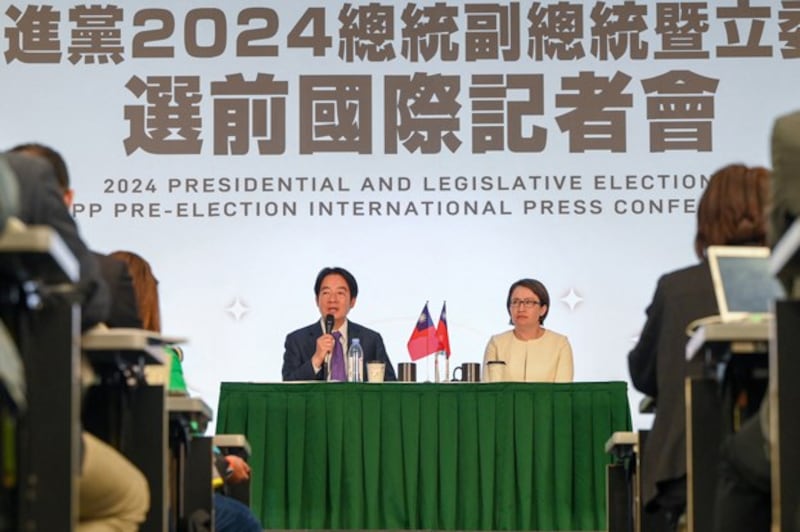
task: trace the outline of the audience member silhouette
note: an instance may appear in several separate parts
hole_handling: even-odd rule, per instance
[[[161,318],[158,291],[158,282],[149,263],[139,255],[128,251],[115,251],[110,255],[116,259],[122,261],[127,267],[131,276],[140,314],[144,328],[161,333]],[[236,500],[215,491],[214,498],[215,532],[261,532],[263,529],[247,506]],[[239,457],[233,456],[224,457],[220,455],[214,465],[223,477],[230,481],[240,481],[249,478],[250,468]],[[172,392],[187,393],[183,376],[180,352],[173,348],[167,348],[171,361],[170,375],[168,382]]]
[[[733,164],[720,169],[712,175],[699,203],[694,248],[700,263],[665,274],[659,279],[653,299],[646,311],[647,319],[637,344],[628,356],[630,374],[635,388],[656,399],[656,412],[649,440],[658,443],[642,452],[643,501],[648,512],[664,512],[670,529],[675,529],[686,504],[686,455],[684,381],[686,374],[685,346],[688,340],[685,329],[694,320],[718,313],[706,252],[707,247],[713,245],[762,245],[766,242],[764,211],[768,198],[769,170],[760,167],[750,168],[740,164]]]
[[[98,265],[100,272],[108,287],[111,300],[111,304],[108,315],[104,321],[108,327],[121,327],[140,328],[141,324],[138,315],[131,279],[124,264],[104,254],[92,252]],[[26,143],[12,148],[12,152],[20,153],[43,158],[49,162],[53,168],[57,184],[65,204],[69,210],[72,206],[75,193],[70,184],[70,178],[66,164],[60,153],[51,147],[35,143]]]
[[[136,531],[145,518],[149,507],[149,491],[146,479],[133,465],[113,448],[87,432],[82,432],[81,467],[78,483],[78,532],[117,530],[123,532]],[[80,280],[77,287],[78,297],[82,304],[82,330],[106,321],[110,305],[106,284],[102,279],[95,259],[81,239],[73,220],[59,194],[53,168],[45,159],[18,153],[8,153],[3,156],[16,176],[19,192],[19,219],[28,225],[49,225],[57,232],[78,261],[80,268]]]

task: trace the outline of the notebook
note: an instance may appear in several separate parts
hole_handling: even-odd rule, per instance
[[[771,304],[773,300],[784,296],[781,284],[769,271],[769,263],[770,249],[766,247],[744,246],[711,246],[706,250],[721,322],[725,323],[744,320],[758,322],[771,317]]]

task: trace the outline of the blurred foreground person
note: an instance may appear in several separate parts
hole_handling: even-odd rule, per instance
[[[116,450],[94,436],[84,431],[81,438],[81,467],[78,481],[79,501],[77,531],[82,532],[96,532],[113,530],[123,532],[135,532],[144,520],[149,509],[149,489],[146,479],[138,469]],[[106,286],[100,276],[95,259],[79,236],[76,226],[60,196],[53,169],[47,161],[39,158],[16,153],[2,155],[17,177],[19,192],[19,217],[22,222],[33,225],[48,225],[57,232],[78,261],[80,268],[80,279],[77,288],[82,314],[82,329],[85,330],[106,320],[110,303]]]
[[[110,256],[126,264],[133,283],[140,319],[145,329],[160,333],[161,326],[158,283],[148,262],[137,254],[127,251],[116,251]],[[249,508],[239,501],[215,491],[214,496],[215,532],[262,532],[262,527]],[[228,482],[239,482],[249,479],[250,468],[241,458],[234,456],[222,456],[218,453],[213,467],[218,476]],[[188,395],[182,368],[182,352],[176,348],[167,345],[166,349],[171,361],[167,387],[170,393],[175,394]]]
[[[772,519],[771,473],[769,431],[769,399],[765,396],[758,414],[747,420],[738,432],[726,438],[722,445],[716,497],[714,532],[766,532],[770,530]],[[773,174],[772,172],[769,235],[770,245],[774,246],[790,227],[800,213],[800,110],[780,117],[774,122],[771,139]],[[781,501],[782,511],[795,515],[795,530],[800,531],[800,501]],[[784,279],[787,292],[791,292],[794,279]]]
[[[111,304],[104,322],[108,327],[120,327],[141,328],[141,323],[138,317],[135,298],[133,293],[132,282],[125,266],[121,262],[101,253],[92,252],[100,273],[108,288]],[[54,171],[54,176],[63,201],[67,208],[71,210],[75,193],[70,184],[70,178],[66,163],[58,151],[46,145],[35,143],[27,143],[13,147],[12,152],[45,159],[51,165]]]
[[[658,449],[644,452],[642,458],[643,498],[647,512],[662,512],[666,518],[669,529],[675,530],[686,505],[686,452],[684,382],[686,373],[687,326],[694,320],[719,313],[705,250],[712,245],[764,245],[766,241],[765,222],[765,207],[768,199],[769,171],[761,167],[749,168],[740,164],[725,166],[713,174],[699,202],[694,249],[700,263],[663,275],[659,280],[652,301],[646,310],[647,319],[637,344],[628,355],[629,372],[635,388],[656,400],[656,413],[649,438],[658,444]]]

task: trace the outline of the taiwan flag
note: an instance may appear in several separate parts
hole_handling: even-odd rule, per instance
[[[446,315],[446,303],[444,301],[436,331],[436,335],[440,344],[440,350],[444,351],[448,359],[450,357],[451,353],[447,320]]]
[[[436,333],[436,329],[434,325],[428,309],[428,304],[426,302],[410,338],[407,345],[411,360],[416,360],[437,352],[441,350],[441,346]]]

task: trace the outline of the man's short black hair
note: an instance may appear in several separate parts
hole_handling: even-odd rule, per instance
[[[344,279],[350,291],[350,296],[352,300],[358,296],[358,285],[354,276],[350,272],[343,268],[339,267],[326,267],[321,270],[317,276],[314,286],[315,295],[319,297],[321,285],[325,277],[332,274],[339,275]]]
[[[60,188],[62,192],[67,192],[70,188],[70,179],[66,164],[63,158],[58,151],[48,146],[37,143],[27,143],[16,146],[9,151],[42,157],[50,163],[54,171]]]

